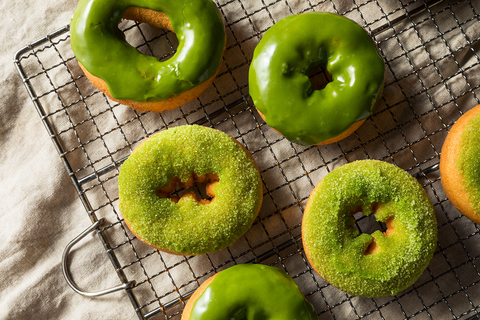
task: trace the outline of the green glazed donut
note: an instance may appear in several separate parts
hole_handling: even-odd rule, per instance
[[[109,95],[118,100],[124,99],[142,102],[152,102],[171,98],[200,85],[215,75],[221,64],[226,38],[223,22],[215,3],[211,0],[80,0],[70,25],[71,37],[71,46],[81,66],[92,75],[101,79],[108,85]],[[149,22],[148,16],[160,15],[168,21],[161,24],[175,32],[179,42],[175,55],[162,63],[154,57],[144,55],[126,42],[124,34],[118,28],[118,24],[128,8],[143,8],[146,17],[141,19]]]
[[[187,125],[172,128],[154,135],[137,147],[121,167],[118,181],[119,195],[119,208],[130,230],[142,241],[160,250],[174,254],[195,255],[218,251],[230,245],[250,228],[260,208],[262,201],[262,186],[259,172],[251,155],[234,139],[221,131],[196,125]],[[169,196],[175,188],[175,182],[179,182],[188,188],[195,181],[208,180],[207,193],[214,198],[210,201],[206,200],[198,201],[194,193],[186,193],[180,199]]]
[[[301,145],[324,144],[338,141],[357,129],[370,114],[381,97],[383,90],[385,68],[383,60],[368,34],[357,23],[338,15],[321,12],[311,12],[284,18],[267,31],[256,48],[249,71],[249,90],[255,105],[268,125],[275,129],[289,140]],[[332,76],[332,80],[323,90],[312,90],[308,75],[311,70],[320,66],[325,67]]]
[[[373,160],[364,160],[347,164],[333,171],[323,178],[315,188],[308,200],[302,224],[302,234],[304,249],[312,267],[327,281],[339,289],[353,295],[368,297],[378,297],[395,294],[413,284],[420,276],[431,260],[437,243],[437,229],[435,212],[425,191],[417,181],[405,171],[389,163]],[[351,216],[360,210],[367,216],[374,213],[376,220],[386,223],[388,228],[384,234],[378,230],[371,234],[359,233],[354,225],[355,219]]]
[[[316,320],[318,317],[312,305],[306,300],[293,279],[282,270],[277,268],[258,264],[243,264],[228,268],[208,279],[198,288],[190,299],[182,314],[182,320],[223,320],[228,319],[297,320]]]

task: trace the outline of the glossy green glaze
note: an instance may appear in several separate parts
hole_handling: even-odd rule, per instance
[[[303,145],[312,145],[337,136],[349,128],[352,124],[369,116],[382,95],[384,79],[384,63],[369,35],[356,23],[344,17],[328,13],[313,12],[287,17],[278,22],[267,31],[255,50],[249,73],[249,89],[255,105],[263,114],[268,125],[276,129],[290,141]],[[320,66],[325,67],[332,76],[332,80],[323,90],[312,90],[308,75],[311,70]]]
[[[474,211],[480,216],[480,136],[480,114],[470,120],[464,130],[461,137],[462,141],[460,145],[460,152],[456,164],[459,171],[463,178],[465,191],[467,191],[469,200]]]
[[[190,316],[189,320],[223,320],[227,319],[236,320],[312,320],[319,319],[312,305],[306,301],[293,279],[280,269],[258,264],[242,264],[226,269],[219,273],[195,303]]]
[[[262,187],[260,175],[254,161],[235,140],[223,132],[209,128],[195,125],[186,125],[168,129],[153,136],[140,145],[124,163],[121,168],[118,181],[119,195],[119,208],[130,229],[143,241],[159,249],[180,254],[191,255],[208,253],[220,250],[232,244],[250,228],[260,208],[262,201]],[[214,198],[209,204],[200,204],[192,196],[184,196],[176,203],[169,198],[158,196],[157,191],[169,187],[172,180],[177,177],[182,183],[186,183],[193,174],[203,177],[210,173],[217,174],[219,181],[213,186]]]
[[[426,193],[416,179],[403,170],[391,164],[375,160],[365,160],[350,163],[334,170],[322,179],[309,197],[302,224],[302,237],[305,251],[312,266],[325,280],[341,290],[353,295],[369,297],[378,297],[395,294],[413,284],[420,276],[431,260],[437,244],[437,228],[435,212]],[[355,225],[355,219],[349,215],[354,209],[360,206],[365,217],[372,214],[372,206],[375,202],[379,205],[375,212],[376,221],[384,222],[393,217],[393,233],[387,236],[377,229],[371,234],[359,233]],[[373,240],[379,248],[378,252],[367,255],[363,253]]]
[[[225,32],[223,23],[215,3],[210,0],[80,0],[71,22],[71,46],[79,62],[92,74],[104,80],[108,85],[111,95],[117,99],[129,99],[137,101],[150,101],[163,100],[197,86],[215,74],[221,63],[225,41]],[[127,43],[124,35],[118,28],[118,24],[126,9],[131,6],[135,6],[164,12],[169,18],[179,42],[175,56],[161,63],[154,57],[144,55]]]

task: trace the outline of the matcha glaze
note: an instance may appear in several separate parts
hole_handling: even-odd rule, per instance
[[[129,99],[137,101],[149,101],[164,100],[197,86],[214,75],[221,63],[225,40],[224,25],[215,3],[209,0],[80,0],[71,22],[71,46],[79,62],[92,74],[102,79],[107,83],[111,95],[116,99]],[[168,16],[179,42],[175,56],[161,63],[154,57],[144,55],[127,43],[124,34],[118,29],[118,25],[126,9],[132,6],[141,7],[163,12]]]
[[[226,269],[219,273],[195,303],[190,316],[189,320],[257,320],[261,319],[270,320],[313,320],[319,319],[312,305],[306,301],[293,279],[280,269],[258,264],[243,264]]]
[[[264,116],[268,125],[276,129],[289,140],[302,145],[312,145],[337,136],[344,132],[354,123],[369,117],[383,92],[384,74],[384,63],[369,35],[356,23],[348,19],[334,14],[318,12],[312,12],[287,17],[278,22],[267,31],[256,48],[249,72],[249,89],[255,105]],[[325,67],[332,76],[332,80],[323,90],[312,90],[308,75],[311,70],[320,66]]]

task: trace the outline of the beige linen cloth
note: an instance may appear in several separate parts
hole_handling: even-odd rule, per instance
[[[0,104],[2,114],[0,118],[0,197],[1,203],[0,218],[0,319],[137,319],[136,315],[126,294],[122,291],[96,298],[87,298],[74,293],[64,280],[61,268],[61,257],[66,244],[89,226],[90,222],[53,144],[38,115],[13,63],[14,52],[26,45],[68,24],[76,6],[76,1],[57,0],[35,1],[0,1],[2,45],[0,59]],[[119,281],[97,237],[89,234],[70,254],[70,268],[79,287],[89,291],[96,291],[118,285]],[[261,0],[233,1],[223,9],[229,21],[235,21],[238,14],[243,15],[243,11],[252,12],[262,7]],[[278,6],[272,6],[273,18],[277,20],[294,12],[303,11],[308,1],[302,0],[278,0]],[[430,91],[432,102],[440,104],[468,89],[461,81],[449,83],[450,92],[446,92],[443,86],[439,86]],[[382,14],[377,5],[362,7],[363,16],[369,24]],[[447,124],[451,124],[459,115],[455,105],[450,103],[441,110]],[[445,39],[454,50],[466,42],[462,33],[449,33]],[[378,1],[387,14],[394,11],[402,4],[410,4],[415,1]],[[420,44],[411,30],[402,36],[402,43],[407,51]],[[401,98],[397,85],[391,85],[384,95],[387,103],[393,104]],[[339,1],[334,1],[340,14],[366,1]],[[267,29],[270,16],[251,18],[258,30]],[[462,54],[456,58],[464,65],[478,63],[474,54]],[[445,47],[440,40],[429,48],[430,52],[440,57],[444,54]],[[465,34],[478,36],[480,27],[478,22],[465,25]],[[435,70],[423,72],[420,76],[425,83],[435,83]],[[432,137],[432,143],[436,144],[436,152],[440,152],[441,140],[447,130],[442,130]],[[332,11],[331,1],[310,1],[312,5],[320,4],[315,9]],[[403,66],[396,65],[394,71],[405,75],[412,71],[407,61]],[[390,58],[401,55],[400,48],[389,50],[389,44],[382,44]],[[316,157],[302,159],[305,165],[314,167],[319,165],[318,153]],[[385,153],[375,153],[381,149],[370,150],[371,144],[366,147],[372,158],[385,158]],[[399,153],[395,158],[396,163],[405,168],[411,166]],[[417,90],[419,82],[416,77],[403,94],[409,94],[408,90]],[[307,194],[312,190],[312,185],[305,185],[297,192]],[[365,126],[359,132],[365,136],[376,130]],[[459,106],[464,110],[471,107],[475,99],[463,99],[469,103]],[[236,58],[233,50],[224,57],[228,62]],[[422,57],[412,52],[411,60],[414,65]],[[442,72],[451,67],[454,73],[458,67],[454,63],[449,66],[442,66]],[[362,24],[360,17],[352,12],[349,17]],[[349,161],[366,156],[352,153]],[[447,31],[451,26],[451,19],[441,28]],[[341,145],[348,150],[348,143],[355,142],[355,137]],[[392,83],[392,74],[387,70],[387,82]],[[435,27],[421,32],[436,34]],[[246,52],[250,59],[254,44]],[[243,68],[242,79],[246,79],[247,68]],[[318,175],[312,178],[315,184],[322,177]],[[415,154],[422,161],[422,149]],[[230,33],[228,46],[235,42]],[[472,2],[479,12],[478,0]],[[330,148],[326,147],[320,150],[327,154]],[[265,166],[261,159],[256,158],[260,166]],[[425,122],[425,130],[429,131],[429,124]],[[422,132],[412,140],[422,138]],[[388,320],[388,311],[384,311],[384,316]],[[265,5],[276,1],[263,1]],[[466,6],[466,12],[471,11],[470,6]],[[246,138],[248,143],[257,143]],[[480,77],[473,74],[470,79]],[[392,142],[386,138],[386,145]],[[439,161],[435,156],[432,162]],[[326,320],[331,315],[326,313]],[[392,47],[399,45],[393,42]],[[423,105],[430,106],[428,101]]]
[[[0,9],[2,20],[0,26],[2,41],[0,59],[0,109],[2,113],[0,120],[0,198],[2,202],[0,232],[0,319],[135,319],[136,315],[126,295],[122,291],[98,298],[86,298],[74,293],[64,280],[61,267],[61,259],[63,251],[68,242],[89,226],[90,222],[59,157],[26,91],[13,62],[15,52],[30,43],[68,24],[76,6],[77,1],[52,0],[38,1],[0,1]],[[95,291],[118,285],[119,281],[96,236],[90,235],[72,253],[72,272],[80,287]]]

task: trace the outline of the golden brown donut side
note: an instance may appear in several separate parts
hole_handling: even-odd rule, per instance
[[[365,119],[358,121],[354,123],[346,130],[340,134],[335,137],[325,140],[320,143],[316,144],[319,145],[325,145],[333,143],[341,140],[347,137],[357,130],[365,121]],[[257,108],[257,111],[262,119],[265,121],[265,117]],[[277,130],[275,128],[271,127],[274,131],[281,135],[281,133]]]
[[[195,303],[196,302],[211,283],[213,281],[217,274],[215,274],[204,282],[202,284],[193,294],[189,299],[182,313],[181,320],[188,320],[190,317],[190,315]]]
[[[170,31],[174,32],[169,18],[164,12],[160,12],[145,8],[137,7],[129,7],[125,12],[122,18],[128,20],[133,20],[142,23],[146,23],[155,27],[162,29],[166,29]]]
[[[307,201],[307,203],[305,207],[303,217],[302,219],[301,232],[302,235],[306,234],[306,231],[305,231],[309,224],[305,221],[308,221],[307,217],[310,211],[309,208],[310,207],[312,202],[313,202],[313,198],[309,197]],[[311,257],[310,256],[310,248],[304,244],[304,252],[308,261],[312,261]],[[310,194],[314,194],[320,187],[323,182],[323,177],[317,184]],[[318,269],[315,268],[313,264],[309,264],[315,271],[319,275],[328,283],[330,282],[320,273]]]
[[[472,206],[467,192],[464,187],[464,178],[460,173],[457,167],[456,162],[460,152],[462,141],[462,135],[469,121],[480,113],[480,107],[477,106],[460,117],[450,130],[442,147],[440,161],[440,172],[442,185],[449,200],[462,214],[476,223],[480,225],[480,218],[475,212]]]
[[[354,123],[345,131],[339,135],[335,137],[326,140],[316,145],[325,145],[339,141],[347,137],[357,130],[365,121],[365,119],[363,120],[361,120]]]
[[[147,111],[162,112],[168,110],[172,110],[190,101],[199,97],[207,89],[210,84],[212,84],[220,69],[220,67],[212,77],[198,86],[183,92],[166,100],[160,100],[151,102],[141,101],[137,101],[126,99],[116,99],[112,97],[105,82],[101,79],[91,74],[79,63],[79,65],[87,77],[95,87],[104,93],[108,98],[112,100],[128,106],[138,111],[144,112]]]

